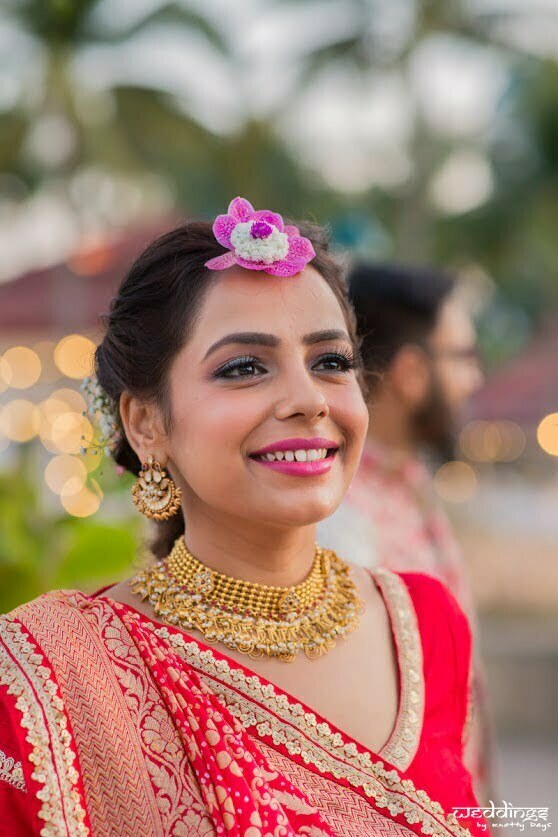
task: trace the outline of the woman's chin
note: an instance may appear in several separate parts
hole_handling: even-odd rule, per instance
[[[333,513],[340,503],[340,499],[336,497],[335,500],[328,498],[320,502],[315,497],[303,503],[303,501],[291,504],[286,504],[280,507],[274,504],[272,514],[261,514],[262,521],[267,520],[279,526],[307,526],[315,524],[328,517]]]

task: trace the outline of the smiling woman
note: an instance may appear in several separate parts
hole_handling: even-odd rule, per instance
[[[320,229],[287,225],[276,212],[258,211],[239,197],[215,223],[190,222],[155,241],[132,266],[104,319],[106,334],[96,351],[97,386],[116,409],[112,456],[136,477],[133,501],[153,522],[152,561],[130,579],[87,595],[80,591],[52,591],[0,619],[0,818],[9,835],[273,835],[466,835],[481,822],[462,810],[476,807],[469,776],[461,761],[470,660],[470,630],[461,609],[440,583],[424,574],[360,570],[314,540],[316,523],[336,510],[357,468],[368,426],[367,387],[360,361],[360,342],[342,274]]]
[[[315,381],[313,399],[328,401],[323,392],[335,393],[336,402],[347,402],[342,411],[350,419],[346,432],[351,438],[348,452],[354,469],[361,451],[357,428],[350,426],[356,400],[358,423],[366,422],[361,389],[365,386],[358,360],[359,343],[355,322],[338,265],[329,254],[322,230],[307,227],[301,231],[312,238],[315,255],[311,264],[295,277],[280,277],[234,265],[224,272],[208,271],[204,262],[223,251],[208,224],[193,222],[160,238],[139,258],[121,287],[105,320],[108,332],[97,351],[97,373],[100,384],[120,409],[121,421],[133,423],[114,450],[115,461],[137,475],[143,459],[132,439],[137,425],[148,422],[170,440],[163,454],[153,436],[140,450],[159,454],[185,495],[184,507],[191,515],[206,492],[262,514],[271,509],[269,497],[262,496],[251,480],[252,497],[246,497],[247,481],[252,475],[249,453],[277,439],[285,424],[307,436],[309,427],[302,417],[288,422],[272,421],[274,406],[280,415],[299,397],[300,377]],[[185,529],[182,513],[160,523],[152,551],[157,558],[168,554],[177,536]],[[314,426],[332,427],[332,419],[313,417]],[[312,307],[317,328],[311,333],[307,313]],[[298,486],[308,494],[312,486]],[[254,323],[264,326],[254,333]],[[266,425],[262,410],[268,413]]]

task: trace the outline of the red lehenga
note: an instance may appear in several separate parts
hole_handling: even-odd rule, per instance
[[[0,618],[0,833],[16,837],[36,834],[153,837],[161,835],[306,835],[310,837],[419,834],[464,836],[488,831],[462,760],[471,647],[470,625],[454,598],[438,580],[425,574],[377,569],[372,574],[387,604],[398,655],[400,690],[399,712],[391,737],[379,753],[371,752],[296,699],[215,648],[103,595],[104,588],[90,596],[77,591],[51,591]]]

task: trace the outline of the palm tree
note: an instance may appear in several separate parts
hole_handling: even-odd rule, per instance
[[[295,0],[285,0],[280,4],[286,15],[307,14],[328,21],[334,16],[339,22],[339,35],[325,36],[323,43],[309,49],[302,57],[298,85],[298,93],[310,87],[322,72],[336,66],[353,71],[355,85],[362,84],[362,107],[366,107],[367,85],[374,74],[397,73],[406,91],[412,91],[413,57],[417,48],[430,37],[446,35],[476,46],[498,51],[512,60],[521,59],[521,51],[513,45],[511,23],[517,29],[523,20],[528,21],[535,12],[520,4],[480,3],[476,4],[459,0],[429,0],[414,4],[391,4],[388,0],[309,0],[305,3]],[[409,93],[409,105],[412,116],[412,129],[407,151],[412,162],[412,175],[394,193],[383,196],[384,216],[388,216],[396,253],[408,258],[424,259],[431,258],[435,249],[436,213],[428,199],[428,187],[440,164],[453,148],[454,140],[437,135],[426,122],[420,108]],[[558,11],[549,9],[536,11],[541,26],[546,20],[556,28]],[[377,201],[377,194],[368,197],[369,210]],[[400,19],[393,24],[393,20],[399,13]],[[401,17],[407,9],[407,18]]]
[[[178,100],[146,82],[113,83],[105,117],[94,120],[88,119],[88,94],[95,106],[95,96],[80,85],[75,72],[76,62],[93,47],[101,47],[115,54],[135,37],[162,27],[172,27],[174,33],[194,34],[206,41],[208,62],[215,56],[229,58],[228,45],[217,29],[204,16],[177,3],[167,2],[130,24],[120,28],[106,21],[106,5],[100,0],[4,0],[3,16],[33,43],[38,54],[44,56],[43,92],[30,108],[19,103],[3,119],[0,131],[4,167],[16,172],[31,185],[41,180],[45,168],[20,152],[38,126],[55,123],[59,131],[52,142],[63,132],[67,140],[66,150],[53,148],[53,159],[48,160],[48,172],[64,177],[84,163],[96,163],[125,171],[140,171],[153,166],[153,160],[143,156],[141,143],[134,142],[127,127],[127,112],[133,102],[136,107],[147,108],[152,104],[164,117],[164,136],[160,137],[159,147],[164,148],[170,134],[175,131],[195,145],[207,141],[209,133],[182,113]]]

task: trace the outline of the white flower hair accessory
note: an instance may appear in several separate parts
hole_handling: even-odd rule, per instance
[[[204,265],[212,270],[223,270],[235,265],[277,276],[289,277],[298,275],[316,254],[310,240],[302,236],[296,226],[285,225],[281,214],[268,210],[255,210],[249,201],[241,197],[236,197],[230,202],[227,214],[218,215],[213,224],[213,232],[217,241],[229,251],[208,261]]]
[[[80,446],[80,452],[83,456],[91,447],[94,455],[105,453],[111,458],[113,454],[113,448],[122,436],[117,424],[117,405],[101,386],[96,376],[92,375],[83,379],[81,384],[80,389],[87,403],[87,410],[81,414],[89,417],[90,422],[96,430],[99,441],[88,446]],[[81,440],[85,440],[85,436],[81,435]]]

